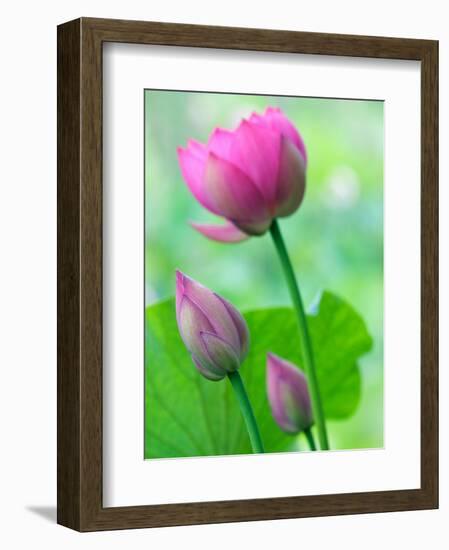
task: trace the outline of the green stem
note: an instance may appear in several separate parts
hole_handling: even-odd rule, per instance
[[[249,399],[239,372],[236,371],[228,374],[228,377],[231,383],[237,398],[247,429],[253,450],[254,453],[264,453],[264,450],[261,438],[257,424]]]
[[[270,232],[279,256],[293,304],[297,315],[301,340],[305,371],[307,376],[312,404],[312,408],[318,432],[318,435],[321,449],[328,450],[329,446],[320,394],[314,361],[312,346],[308,328],[306,316],[298,285],[280,229],[277,220],[274,219],[270,228]]]
[[[307,428],[304,432],[306,438],[310,447],[311,451],[315,451],[317,450],[314,438],[312,432],[310,428]]]

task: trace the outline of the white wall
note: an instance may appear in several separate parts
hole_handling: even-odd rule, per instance
[[[396,542],[410,549],[428,547],[438,549],[447,547],[449,511],[448,457],[449,445],[448,414],[449,390],[447,367],[449,357],[448,330],[449,220],[448,161],[449,133],[449,33],[444,0],[364,2],[353,0],[303,2],[283,0],[272,2],[229,0],[224,2],[168,0],[157,2],[83,0],[60,2],[38,1],[5,4],[2,10],[0,108],[1,159],[0,164],[0,279],[0,450],[0,540],[4,548],[90,548],[171,548],[242,548],[245,543],[260,548],[288,546],[344,549],[392,547]],[[56,25],[79,15],[300,30],[440,39],[440,86],[441,280],[441,509],[435,511],[179,528],[79,535],[54,524],[56,481],[56,113]]]

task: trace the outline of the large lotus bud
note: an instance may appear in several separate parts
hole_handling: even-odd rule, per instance
[[[268,396],[273,416],[279,426],[286,432],[293,434],[298,433],[311,427],[313,423],[313,419],[309,392],[306,379],[303,373],[292,363],[270,353],[267,358],[267,386]]]
[[[181,336],[192,357],[193,362],[201,373],[210,380],[219,380],[223,378],[229,373],[237,370],[248,353],[249,335],[245,320],[233,305],[207,288],[177,270],[176,275],[176,312],[178,325]]]
[[[199,203],[210,211],[227,219],[224,225],[192,224],[195,229],[210,239],[223,242],[238,242],[252,235],[260,235],[266,232],[274,218],[288,216],[297,210],[303,199],[305,188],[306,153],[303,140],[294,126],[279,109],[268,107],[263,115],[253,113],[248,120],[243,120],[237,129],[233,131],[216,128],[205,145],[190,139],[186,148],[177,148],[182,174],[190,190]]]

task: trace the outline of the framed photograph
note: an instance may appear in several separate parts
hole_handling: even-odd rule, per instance
[[[438,508],[438,43],[434,41],[82,18],[58,26],[58,523],[82,531],[244,521]]]

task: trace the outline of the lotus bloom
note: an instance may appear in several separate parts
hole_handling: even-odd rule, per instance
[[[267,358],[267,384],[268,396],[273,416],[279,426],[287,433],[296,434],[311,427],[313,423],[313,418],[311,406],[311,402],[306,379],[303,373],[294,364],[275,355],[270,353]]]
[[[179,331],[195,365],[202,375],[211,380],[219,380],[223,378],[229,373],[237,370],[247,354],[249,342],[249,333],[245,320],[233,305],[207,288],[177,270],[176,277],[176,313]]]
[[[252,235],[261,235],[266,232],[274,218],[288,216],[297,210],[303,199],[305,188],[306,153],[304,142],[297,130],[280,109],[268,107],[263,115],[253,113],[248,120],[244,119],[235,131],[216,128],[205,145],[190,139],[186,148],[178,148],[178,156],[183,177],[192,193],[201,205],[213,213],[226,219],[226,223],[218,225],[192,223],[194,228],[210,239],[223,242],[238,242]]]

